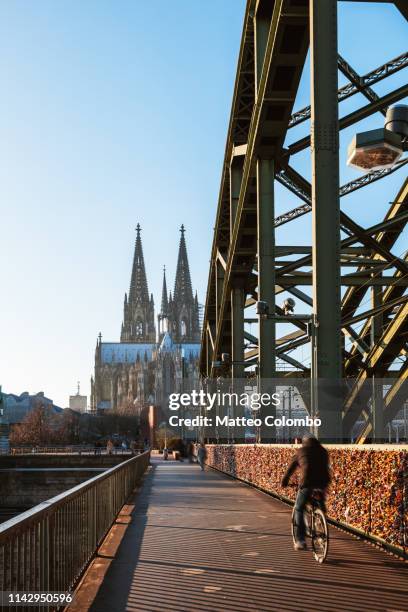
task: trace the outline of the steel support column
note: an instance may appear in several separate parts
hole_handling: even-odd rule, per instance
[[[232,379],[232,391],[239,393],[243,390],[242,380],[244,377],[244,321],[245,295],[243,285],[240,281],[235,279],[231,291],[231,331],[232,337],[231,341],[232,365],[231,373]],[[230,239],[232,238],[239,198],[246,150],[246,145],[242,145],[237,147],[234,147],[230,165]],[[243,439],[243,427],[236,427],[232,429],[232,439],[237,442]],[[233,417],[239,417],[244,415],[244,409],[238,404],[233,404]]]
[[[268,0],[260,0],[258,4],[254,25],[255,24],[254,32],[255,30],[255,96],[257,97],[258,90],[267,43],[273,6],[273,3]]]
[[[372,432],[375,442],[381,442],[385,439],[384,409],[382,380],[373,373],[372,417]],[[383,313],[379,312],[372,317],[371,326],[371,346],[374,347],[381,337],[383,329]],[[373,286],[371,290],[372,309],[382,307],[382,286]]]
[[[210,375],[212,362],[213,352],[210,337],[209,338],[210,332],[207,330],[205,337],[206,360],[206,374],[207,378]]]
[[[244,160],[245,158],[246,146],[234,148],[234,154],[231,160],[230,169],[230,237],[232,237],[239,197],[241,185]]]
[[[224,283],[225,272],[222,266],[217,259],[215,263],[216,269],[216,312],[217,324],[217,329],[220,323],[218,319],[219,318],[220,306],[222,298],[223,287]],[[213,358],[218,358],[215,354]]]
[[[311,140],[312,162],[313,268],[313,302],[317,321],[316,366],[316,376],[319,382],[315,399],[317,410],[322,421],[319,433],[320,437],[325,440],[335,439],[340,433],[341,411],[339,399],[336,392],[327,394],[327,384],[331,384],[331,391],[340,383],[341,369],[340,247],[339,161],[338,111],[337,92],[337,0],[310,0],[311,95]]]
[[[241,394],[244,390],[244,382],[245,370],[244,366],[245,352],[244,343],[245,339],[244,334],[245,295],[243,287],[238,286],[234,286],[231,291],[231,313],[232,319],[231,323],[232,337],[232,391]],[[244,442],[244,428],[237,426],[232,429],[232,437],[235,442]],[[245,411],[243,406],[238,403],[233,403],[233,418],[244,416]]]
[[[258,300],[268,302],[270,314],[275,312],[275,285],[274,262],[274,161],[267,159],[259,159],[257,163],[257,242],[258,268]],[[274,378],[275,368],[275,324],[274,320],[259,317],[259,372],[261,379]]]
[[[232,324],[232,377],[235,379],[242,379],[244,376],[244,313],[245,297],[243,288],[239,287],[233,287],[231,291],[231,302]]]
[[[275,286],[274,263],[274,161],[270,159],[257,159],[257,247],[258,269],[258,300],[268,302],[270,313],[275,313]],[[267,392],[272,393],[271,379],[275,378],[275,348],[276,336],[275,323],[272,319],[259,317],[259,392]],[[261,439],[265,440],[274,436],[273,428],[261,426]],[[261,418],[273,414],[275,410],[271,407],[262,411]]]

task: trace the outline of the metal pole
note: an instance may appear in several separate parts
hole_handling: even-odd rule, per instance
[[[286,415],[286,389],[285,389],[282,394],[282,420]],[[283,442],[285,442],[287,441],[286,432],[287,432],[286,427],[283,427]]]
[[[372,379],[372,432],[374,441],[380,442],[384,441],[383,389],[382,383],[373,372]],[[380,312],[372,317],[371,326],[371,347],[375,346],[382,334],[383,318],[382,312]],[[376,308],[382,305],[382,286],[373,286],[371,289],[372,308]]]
[[[232,354],[232,386],[231,391],[239,393],[243,390],[242,380],[244,377],[244,318],[245,296],[243,287],[243,283],[235,279],[231,291],[231,328],[232,338],[231,342]],[[230,241],[232,239],[242,179],[243,166],[246,150],[246,145],[238,147],[234,147],[230,167]],[[232,403],[233,417],[237,417],[244,416],[244,408],[238,404]],[[234,439],[241,437],[244,430],[240,427],[234,427],[232,435]]]
[[[257,159],[257,244],[258,266],[258,300],[267,302],[270,313],[275,314],[274,234],[274,161],[270,159]],[[259,316],[259,345],[258,349],[259,369],[259,393],[265,392],[272,393],[271,379],[275,378],[275,322],[272,318]],[[261,427],[261,439],[274,437],[275,433],[272,427]],[[275,407],[269,406],[261,409],[259,417],[263,420],[266,415],[276,415]]]
[[[244,385],[243,383],[244,375],[244,304],[245,296],[243,288],[234,286],[231,291],[231,311],[232,319],[231,323],[232,337],[232,392],[236,392],[238,395],[244,391]],[[244,416],[244,407],[239,404],[234,402],[232,405],[234,418]],[[244,431],[242,427],[235,427],[232,434],[234,439],[241,438]]]
[[[217,328],[218,328],[219,322],[220,304],[221,306],[223,288],[224,282],[225,273],[223,268],[217,259],[215,264],[216,270],[216,312]]]
[[[244,375],[244,290],[240,287],[234,286],[231,291],[231,302],[232,324],[232,377],[235,379],[242,379]]]
[[[206,365],[206,374],[207,378],[210,375],[211,371],[212,354],[213,354],[210,337],[210,333],[207,328],[207,331],[205,335]]]
[[[181,393],[183,393],[185,389],[184,387],[185,371],[185,359],[183,356],[181,359]],[[181,412],[183,420],[182,422],[181,429],[181,438],[184,442],[185,430],[184,419],[185,417],[186,409],[183,405]]]
[[[259,0],[257,3],[257,8],[255,18],[254,30],[255,38],[255,80],[256,89],[255,94],[257,99],[259,85],[267,43],[271,19],[273,7],[273,3],[268,0]]]
[[[288,413],[288,419],[291,419],[292,417],[292,391],[293,391],[292,387],[289,387],[289,394]],[[288,426],[288,441],[290,444],[291,440],[291,428],[292,427]]]
[[[238,204],[242,179],[243,167],[246,150],[246,145],[243,146],[235,147],[234,148],[230,165],[230,237],[232,240],[232,237]]]
[[[320,437],[325,440],[336,439],[341,433],[341,410],[340,399],[335,391],[339,386],[342,370],[341,362],[340,289],[340,215],[339,192],[339,160],[337,82],[337,0],[310,0],[311,95],[311,141],[312,163],[313,283],[313,305],[317,320],[316,376],[319,380],[317,391],[317,407],[322,423],[319,433]],[[323,386],[329,391],[330,397],[323,397]]]

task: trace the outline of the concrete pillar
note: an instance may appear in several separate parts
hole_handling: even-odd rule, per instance
[[[341,436],[341,396],[338,392],[342,373],[341,356],[340,263],[340,215],[339,192],[339,162],[337,80],[337,0],[310,0],[311,97],[311,143],[312,165],[312,224],[313,230],[312,243],[313,265],[313,306],[317,321],[316,374],[318,380],[316,397],[317,409],[322,420],[319,432],[321,438],[327,441]]]

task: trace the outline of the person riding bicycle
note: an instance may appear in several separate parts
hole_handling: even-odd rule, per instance
[[[304,550],[306,546],[305,538],[306,532],[303,514],[306,505],[313,494],[313,490],[318,489],[323,491],[322,498],[323,508],[324,504],[325,492],[331,480],[330,475],[328,455],[326,450],[314,436],[310,434],[306,434],[302,439],[302,445],[293,458],[282,480],[281,485],[287,488],[291,476],[298,467],[300,471],[299,488],[295,504],[296,541],[295,546],[295,550]]]

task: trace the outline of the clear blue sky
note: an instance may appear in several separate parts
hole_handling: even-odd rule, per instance
[[[204,302],[213,225],[245,4],[244,0],[157,0],[148,3],[137,0],[58,0],[3,0],[0,4],[0,75],[2,83],[0,101],[0,196],[1,216],[0,269],[2,290],[0,324],[0,382],[6,392],[43,391],[64,407],[78,380],[88,395],[96,336],[100,330],[107,341],[119,338],[124,292],[128,289],[136,223],[140,221],[150,290],[159,303],[163,263],[167,265],[169,286],[173,286],[180,225],[185,223],[193,285]],[[403,52],[408,30],[393,6],[340,4],[340,52],[362,73]],[[380,208],[395,193],[403,178],[399,173],[384,185],[371,188],[363,200],[350,195],[344,205],[362,223],[370,221],[373,193]],[[299,204],[293,196],[277,188],[278,213]],[[281,233],[280,244],[287,239],[302,241],[303,234],[295,224]],[[375,88],[380,93],[407,80],[403,75]],[[305,73],[297,107],[304,105],[307,97],[307,77]],[[296,166],[308,174],[310,158],[300,155]],[[348,112],[358,102],[358,97],[342,106],[341,113]],[[379,127],[380,114],[361,125]],[[353,40],[368,40],[356,52]],[[342,137],[342,147],[352,137],[350,129]],[[343,181],[356,174],[342,168]],[[358,202],[358,214],[352,207]]]

